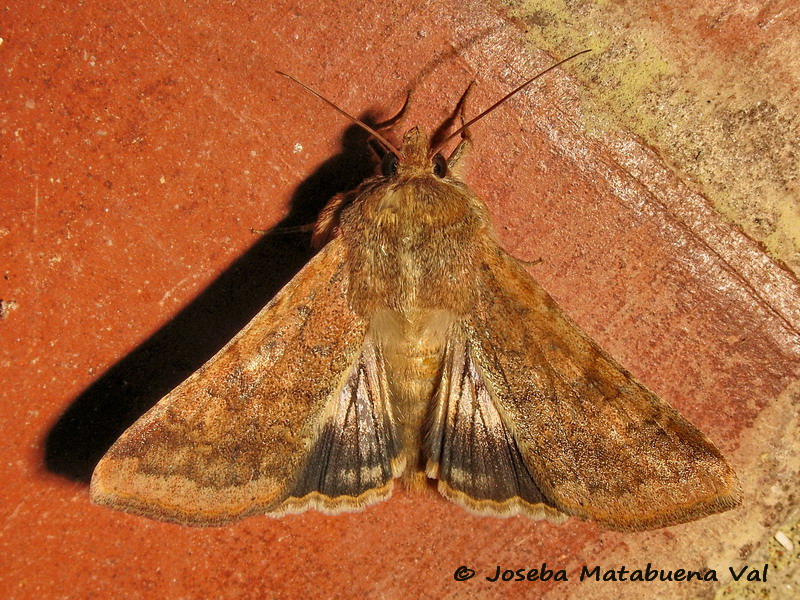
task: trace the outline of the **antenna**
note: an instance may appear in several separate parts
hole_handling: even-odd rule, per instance
[[[280,71],[275,72],[289,79],[303,88],[307,91],[323,101],[338,112],[349,119],[372,135],[384,146],[386,150],[393,153],[399,159],[403,158],[402,153],[387,140],[371,127],[344,111],[329,100],[292,76]]]
[[[591,51],[587,49],[574,54],[558,62],[542,71],[519,86],[488,108],[457,129],[430,151],[432,156],[446,144],[446,143],[491,112],[534,81],[559,66],[581,55]]]

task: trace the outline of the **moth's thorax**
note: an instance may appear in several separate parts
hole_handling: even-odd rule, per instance
[[[461,229],[470,225],[469,221],[474,221],[474,211],[467,198],[468,191],[464,185],[456,181],[443,181],[429,175],[419,175],[398,178],[366,199],[363,206],[363,217],[368,219],[380,235],[407,245],[423,245],[426,236],[430,235],[432,229],[450,228]]]
[[[375,180],[342,212],[341,233],[348,253],[349,295],[352,307],[363,316],[371,316],[376,310],[384,308],[407,314],[417,310],[447,309],[458,313],[468,309],[474,292],[470,282],[474,281],[474,270],[480,262],[478,257],[480,241],[490,234],[490,227],[484,204],[461,182],[454,179],[441,179],[432,174],[415,174]]]

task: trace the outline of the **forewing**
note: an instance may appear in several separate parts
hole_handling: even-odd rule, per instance
[[[741,493],[736,475],[715,446],[700,431],[631,376],[574,324],[517,262],[497,247],[486,252],[478,285],[478,306],[462,323],[468,361],[474,361],[470,381],[478,381],[487,388],[482,400],[474,404],[483,413],[496,411],[499,424],[490,438],[508,454],[518,451],[545,505],[561,512],[594,520],[611,529],[640,530],[684,522],[738,505]],[[463,409],[454,418],[475,419],[475,409]],[[461,450],[481,454],[489,451],[486,443],[477,450]]]
[[[398,449],[385,389],[385,373],[381,356],[367,337],[365,322],[350,310],[346,296],[347,283],[341,243],[336,239],[326,246],[243,330],[210,361],[158,403],[121,436],[96,467],[91,486],[92,501],[163,520],[196,525],[222,524],[253,514],[295,511],[314,506],[329,510],[354,509],[389,494]]]

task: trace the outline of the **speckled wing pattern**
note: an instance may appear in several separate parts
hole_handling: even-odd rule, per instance
[[[461,329],[448,346],[440,395],[427,432],[428,472],[440,478],[439,489],[447,497],[477,512],[501,514],[522,513],[559,519],[569,515],[590,519],[615,530],[641,530],[681,523],[738,505],[741,494],[737,477],[716,447],[695,427],[635,379],[582,332],[514,259],[496,246],[486,251],[478,280],[478,307],[461,322]],[[499,329],[496,323],[513,324]]]
[[[398,449],[389,405],[382,356],[369,340],[366,323],[349,309],[346,297],[347,284],[342,243],[336,239],[326,246],[235,338],[198,371],[159,402],[120,437],[96,467],[90,490],[94,502],[158,519],[193,525],[220,525],[253,514],[279,514],[314,507],[333,512],[357,508],[390,494]]]

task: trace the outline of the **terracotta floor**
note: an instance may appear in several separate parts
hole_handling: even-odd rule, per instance
[[[488,106],[525,77],[552,64],[555,58],[526,45],[522,25],[489,4],[440,2],[322,3],[148,4],[111,0],[74,7],[42,2],[0,13],[0,137],[0,255],[2,259],[0,342],[0,598],[501,598],[640,598],[708,598],[730,580],[727,567],[764,566],[764,546],[797,505],[800,291],[797,279],[715,211],[663,154],[620,128],[594,132],[581,99],[592,97],[569,73],[597,65],[598,58],[557,71],[475,127],[476,146],[468,181],[490,206],[503,246],[520,259],[542,261],[529,270],[585,329],[644,382],[706,432],[732,461],[742,480],[746,500],[738,510],[685,525],[647,533],[618,534],[573,519],[563,524],[475,517],[433,494],[400,494],[362,513],[330,517],[312,512],[280,519],[254,518],[224,529],[193,529],[150,521],[89,504],[87,482],[95,463],[122,430],[223,345],[308,260],[307,237],[285,233],[255,234],[250,230],[308,223],[331,195],[355,185],[368,173],[362,135],[323,104],[274,73],[287,70],[354,114],[388,115],[399,107],[409,86],[416,91],[409,121],[431,128],[450,110],[469,80],[478,79],[473,108]],[[643,568],[648,562],[660,569],[718,569],[721,583],[579,583],[580,565]],[[492,584],[483,579],[499,565],[516,569],[542,566],[568,569],[570,581]],[[452,576],[461,564],[478,571],[474,579],[458,583]],[[727,23],[747,37],[748,22]],[[568,47],[556,59],[583,48]]]

